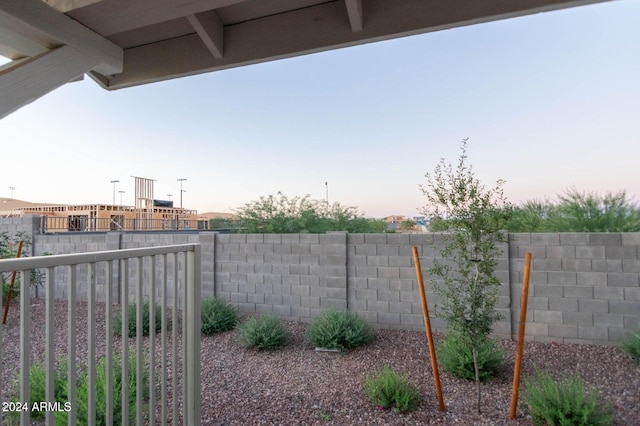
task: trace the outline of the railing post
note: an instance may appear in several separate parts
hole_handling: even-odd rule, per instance
[[[201,352],[200,315],[201,275],[201,249],[200,245],[196,245],[193,252],[187,252],[187,298],[184,311],[187,315],[187,330],[185,342],[187,349],[187,368],[185,380],[187,381],[187,391],[185,409],[185,424],[199,426],[201,422],[201,361],[200,356]]]
[[[28,277],[31,275],[24,271],[20,271],[20,278],[21,287],[20,292],[20,402],[29,404],[30,398],[30,346],[31,324],[30,319],[31,315],[30,310],[30,285]],[[30,424],[30,409],[20,411],[20,422],[21,426],[25,426]]]

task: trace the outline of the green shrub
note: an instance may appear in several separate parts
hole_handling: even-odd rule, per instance
[[[276,315],[268,313],[249,318],[238,327],[240,344],[245,348],[249,348],[253,347],[259,349],[275,349],[286,345],[287,341],[287,331],[283,320]]]
[[[29,384],[30,388],[29,397],[29,407],[31,408],[34,402],[50,401],[46,396],[46,369],[41,363],[35,363],[31,365],[29,373]],[[67,387],[66,364],[61,362],[54,372],[54,402],[59,402],[63,404],[68,401],[67,394]],[[32,419],[45,418],[45,411],[30,410]],[[12,413],[11,418],[16,419],[19,417],[19,413]],[[19,395],[13,398],[13,402],[20,402]]]
[[[586,392],[584,383],[580,378],[574,377],[558,381],[553,378],[549,372],[538,372],[533,376],[524,380],[523,398],[535,425],[547,425],[552,426],[561,425],[590,426],[609,425],[612,421],[612,414],[610,405],[605,401],[600,399],[598,391]]]
[[[640,330],[636,333],[632,333],[632,336],[626,339],[622,343],[622,349],[626,352],[631,355],[631,357],[639,361],[640,361]]]
[[[112,396],[114,425],[134,424],[136,420],[136,395],[137,391],[136,372],[136,359],[135,354],[131,353],[128,359],[128,379],[127,383],[129,412],[128,421],[122,421],[122,371],[121,358],[114,356],[113,361],[112,375],[113,391]],[[62,409],[54,413],[55,424],[67,424],[68,412],[63,409],[68,401],[67,363],[61,362],[55,371],[54,388],[54,401],[59,402]],[[107,376],[106,361],[103,357],[96,367],[96,379],[95,383],[96,399],[96,424],[100,426],[106,425],[106,380]],[[76,406],[72,408],[76,414],[77,424],[88,424],[88,401],[89,389],[88,374],[86,370],[80,370],[77,376],[76,391]],[[36,402],[49,401],[46,397],[46,369],[40,364],[32,364],[30,371],[30,407]],[[146,403],[149,399],[149,370],[143,370],[143,399]],[[45,411],[31,411],[31,418],[44,418]],[[13,401],[18,401],[18,396]]]
[[[305,334],[305,339],[317,347],[331,349],[348,350],[366,344],[372,339],[373,335],[370,327],[365,321],[349,312],[338,311],[331,309],[323,312],[315,319],[310,324]]]
[[[201,307],[201,332],[205,335],[211,335],[216,333],[233,329],[238,321],[238,314],[231,304],[224,300],[213,297],[203,299]]]
[[[131,303],[128,308],[128,337],[133,337],[137,335],[136,329],[137,327],[137,303]],[[143,335],[147,337],[150,333],[150,306],[149,302],[143,302]],[[114,315],[113,322],[113,331],[115,335],[120,336],[122,335],[122,312],[118,312]],[[161,329],[161,314],[160,307],[156,305],[154,314],[155,318],[155,333]]]
[[[413,410],[417,407],[419,399],[419,394],[417,388],[409,382],[406,376],[401,376],[392,370],[389,366],[385,366],[381,372],[373,376],[367,376],[365,387],[365,391],[370,402],[386,409],[393,407],[397,413]]]
[[[466,344],[462,338],[457,334],[453,332],[449,332],[441,343],[437,347],[437,357],[440,364],[445,371],[456,377],[471,380],[475,380],[475,374],[472,350],[470,345]],[[484,381],[496,375],[502,366],[504,354],[497,346],[495,341],[491,339],[486,339],[479,345],[477,355],[479,375],[480,380]]]

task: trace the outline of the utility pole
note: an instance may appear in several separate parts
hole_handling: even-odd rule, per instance
[[[9,188],[11,192],[11,199],[13,199],[14,195],[14,191],[16,188],[12,186],[9,187]]]
[[[111,180],[110,182],[113,186],[113,194],[112,205],[115,205],[115,199],[116,187],[116,183],[119,183],[119,180]]]
[[[180,208],[184,207],[183,206],[183,192],[186,192],[186,190],[183,190],[183,182],[187,180],[186,178],[179,178],[176,180],[180,182]]]

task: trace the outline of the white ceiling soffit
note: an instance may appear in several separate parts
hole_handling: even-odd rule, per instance
[[[106,89],[115,89],[283,58],[388,39],[599,2],[604,0],[296,0],[0,0],[0,53],[13,59],[36,56],[51,48],[67,45],[99,62],[89,74]]]

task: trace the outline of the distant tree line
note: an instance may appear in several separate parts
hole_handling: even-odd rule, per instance
[[[324,233],[332,231],[346,231],[350,233],[380,233],[386,231],[386,223],[381,220],[365,218],[356,207],[343,206],[338,203],[329,204],[325,201],[311,199],[309,195],[302,197],[297,196],[290,198],[279,192],[277,195],[263,196],[236,209],[234,219],[210,219],[210,225],[211,229],[223,229],[231,232],[252,233]]]
[[[624,191],[614,192],[608,192],[603,195],[590,192],[580,192],[574,188],[569,188],[563,195],[559,195],[557,202],[534,200],[526,202],[519,206],[512,207],[510,218],[507,224],[507,230],[515,233],[524,232],[640,232],[640,208],[628,198]]]

